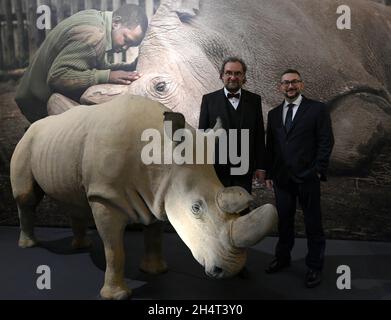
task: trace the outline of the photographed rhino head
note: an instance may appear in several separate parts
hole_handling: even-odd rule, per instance
[[[140,47],[137,70],[144,76],[129,86],[114,90],[112,85],[102,85],[88,91],[84,96],[84,103],[95,103],[110,98],[111,90],[146,96],[161,102],[174,111],[183,113],[191,126],[197,127],[202,96],[222,87],[219,71],[223,59],[229,56],[239,56],[247,62],[248,66],[246,89],[261,94],[265,121],[267,112],[283,100],[277,89],[281,72],[291,67],[300,71],[306,86],[304,95],[327,103],[330,109],[336,141],[329,166],[336,172],[346,174],[367,172],[368,167],[384,146],[390,143],[391,121],[391,8],[373,2],[347,0],[343,3],[351,9],[353,23],[351,30],[340,30],[335,26],[340,15],[336,14],[339,4],[332,0],[317,1],[315,6],[312,0],[273,1],[265,0],[254,0],[238,2],[234,0],[163,0],[151,22],[145,38]],[[104,88],[105,93],[96,93],[97,88]]]

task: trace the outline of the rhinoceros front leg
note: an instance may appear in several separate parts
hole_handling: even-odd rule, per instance
[[[90,202],[91,207],[98,232],[103,242],[106,261],[106,268],[104,285],[100,292],[102,299],[117,300],[122,300],[130,298],[131,291],[124,282],[124,266],[125,262],[124,243],[124,232],[128,218],[125,214],[109,205],[98,202]]]
[[[162,273],[167,271],[167,265],[163,258],[162,251],[163,229],[164,226],[162,222],[159,221],[145,227],[144,232],[144,241],[145,251],[140,266],[140,270],[147,273],[153,274],[157,274]]]
[[[387,100],[377,95],[369,93],[357,93],[342,97],[335,102],[332,106],[331,118],[332,118],[335,141],[331,165],[334,169],[341,172],[356,172],[368,167],[379,152],[383,144],[390,140],[391,126],[391,105]]]

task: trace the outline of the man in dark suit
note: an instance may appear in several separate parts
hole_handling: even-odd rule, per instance
[[[289,265],[291,260],[290,253],[294,245],[294,221],[297,197],[303,210],[307,238],[308,250],[306,258],[307,271],[305,281],[306,287],[314,287],[321,282],[321,273],[324,261],[325,241],[321,218],[320,197],[320,181],[326,181],[326,174],[334,142],[331,122],[327,106],[320,102],[308,99],[301,94],[304,88],[304,84],[298,71],[290,69],[282,73],[280,88],[285,97],[284,102],[269,112],[268,117],[266,145],[267,154],[266,167],[266,184],[269,189],[274,188],[279,221],[278,225],[279,239],[275,252],[275,258],[266,269],[266,273],[274,273]]]
[[[220,77],[224,84],[224,88],[214,92],[204,95],[202,100],[199,123],[199,129],[207,129],[212,128],[216,125],[217,117],[221,119],[223,128],[227,133],[228,148],[236,148],[239,157],[247,157],[249,166],[244,175],[235,175],[231,174],[231,169],[241,165],[232,163],[229,158],[225,165],[219,152],[219,142],[216,142],[215,153],[215,170],[220,180],[225,187],[234,186],[241,186],[251,194],[252,180],[254,172],[257,179],[264,184],[265,180],[264,160],[265,156],[265,136],[262,109],[261,96],[242,89],[242,87],[246,82],[246,75],[247,67],[243,60],[236,57],[228,57],[223,63],[220,72]],[[249,130],[249,148],[241,153],[241,132],[244,128]],[[229,129],[236,129],[238,134],[236,146],[234,141],[230,141],[228,133]],[[227,153],[229,156],[229,149]]]

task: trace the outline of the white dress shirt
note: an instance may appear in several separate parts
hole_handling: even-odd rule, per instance
[[[285,124],[286,116],[289,108],[288,107],[289,104],[293,104],[295,105],[292,110],[292,122],[298,109],[301,103],[303,98],[302,95],[299,95],[299,96],[295,101],[291,102],[291,103],[285,100],[283,108],[283,122],[285,126]]]
[[[231,104],[234,107],[235,111],[238,107],[240,100],[240,99],[235,98],[231,98],[229,99],[228,99]],[[224,87],[225,96],[228,97],[228,93],[231,93]],[[241,89],[238,90],[238,91],[233,94],[240,94],[241,97]]]

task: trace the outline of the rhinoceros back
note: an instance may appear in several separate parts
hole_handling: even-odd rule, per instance
[[[102,185],[124,184],[121,178],[127,168],[132,168],[140,157],[139,153],[141,132],[146,128],[156,126],[158,121],[162,125],[164,111],[168,109],[156,102],[140,97],[125,95],[101,105],[91,106],[78,106],[62,114],[46,118],[33,124],[23,139],[30,139],[31,149],[31,168],[35,179],[44,191],[50,196],[61,201],[79,205],[87,205],[87,194],[91,186]]]

